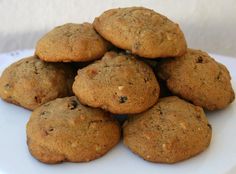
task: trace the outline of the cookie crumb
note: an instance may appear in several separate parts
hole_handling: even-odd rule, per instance
[[[121,90],[125,87],[123,86],[118,86],[118,89]]]
[[[96,146],[95,149],[97,152],[101,151],[101,147],[100,146]]]
[[[167,148],[166,144],[162,144],[162,148],[165,149]]]
[[[85,116],[83,115],[81,115],[80,118],[81,120],[85,120]]]
[[[71,144],[72,149],[73,148],[77,147],[77,143],[75,142]]]
[[[166,35],[167,39],[168,40],[170,40],[168,41],[172,40],[172,38],[169,34]]]

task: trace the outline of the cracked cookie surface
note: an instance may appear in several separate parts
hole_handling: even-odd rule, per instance
[[[121,8],[113,9],[106,11],[100,16],[96,18],[93,23],[94,27],[99,34],[116,46],[123,49],[131,51],[134,54],[138,55],[142,57],[150,58],[167,57],[179,56],[184,54],[187,48],[185,39],[184,35],[178,25],[168,19],[168,18],[149,9],[141,7],[130,7],[128,8]]]
[[[84,68],[79,70],[74,82],[73,87],[73,91],[82,103],[88,105],[92,107],[97,107],[102,108],[116,114],[124,114],[139,113],[144,111],[149,108],[156,103],[160,93],[159,85],[154,74],[152,70],[148,65],[143,62],[138,60],[131,55],[120,54],[113,52],[107,52],[101,60],[97,61],[90,65]]]
[[[80,62],[89,61],[101,58],[108,49],[110,44],[106,41],[99,35],[95,31],[90,23],[77,24],[71,23],[66,24],[55,28],[44,36],[39,40],[36,46],[36,55],[41,59],[45,61],[52,62],[69,62],[73,61],[76,62]]]
[[[183,56],[172,59],[166,59],[160,62],[157,68],[158,76],[166,81],[167,86],[171,92],[187,100],[192,102],[196,105],[201,106],[206,109],[211,110],[221,109],[226,107],[234,100],[235,96],[232,86],[230,81],[231,79],[230,75],[227,69],[224,65],[219,63],[212,58],[205,52],[198,50],[188,49],[187,53]]]
[[[87,162],[98,158],[102,156],[118,143],[120,139],[120,128],[118,122],[113,119],[108,112],[98,109],[91,108],[81,105],[75,96],[72,97],[60,98],[47,103],[34,110],[27,125],[27,142],[29,150],[34,157],[44,163],[57,163],[65,161],[76,162]]]
[[[171,97],[161,98],[156,105],[145,112],[130,117],[129,120],[124,123],[123,130],[124,144],[131,150],[146,160],[159,163],[175,163],[192,157],[205,150],[210,144],[212,132],[210,123],[209,124],[202,108],[191,104],[177,97],[173,96]]]
[[[4,70],[0,78],[0,97],[8,102],[16,104],[24,107],[28,109],[32,110],[44,103],[59,97],[64,97],[72,95],[72,85],[76,72],[72,65],[60,63],[50,63],[44,62],[34,56],[22,59],[12,64]]]

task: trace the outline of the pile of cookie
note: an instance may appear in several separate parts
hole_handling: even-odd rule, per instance
[[[26,128],[28,148],[31,154],[37,159],[45,163],[58,163],[63,161],[78,162],[90,161],[101,157],[114,147],[120,141],[122,132],[123,142],[130,150],[146,160],[159,163],[173,163],[187,159],[196,155],[205,150],[210,145],[212,130],[203,109],[212,111],[226,108],[234,99],[234,92],[232,88],[230,75],[225,66],[216,61],[205,52],[188,48],[183,33],[179,26],[164,16],[152,10],[141,7],[128,7],[108,10],[94,20],[93,24],[88,23],[78,24],[69,23],[55,28],[40,39],[37,44],[35,54],[31,57],[23,59],[9,66],[2,74],[0,80],[0,95],[2,99],[33,111]],[[124,118],[124,114],[127,118],[124,123],[118,118]]]

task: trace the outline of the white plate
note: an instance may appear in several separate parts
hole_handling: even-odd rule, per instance
[[[170,165],[164,164],[156,164],[149,162],[143,160],[131,152],[121,143],[100,159],[87,163],[64,163],[56,165],[47,165],[39,162],[30,155],[27,148],[26,141],[25,127],[31,112],[22,108],[5,102],[0,99],[0,174],[26,174],[30,173],[35,174],[60,174],[64,173],[71,174],[77,174],[81,173],[86,174],[98,173],[105,174],[123,174],[127,173],[132,174],[146,173],[151,174],[210,174],[236,174],[236,102],[232,103],[227,109],[215,112],[206,113],[213,128],[213,135],[210,147],[204,152],[197,156],[185,161],[175,164]],[[25,56],[32,55],[34,50],[23,50],[0,55],[0,73],[11,63]],[[226,65],[230,72],[232,77],[232,83],[235,90],[236,88],[236,58],[232,58],[218,55],[211,55],[219,61]]]

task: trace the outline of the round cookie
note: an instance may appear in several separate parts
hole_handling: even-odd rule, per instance
[[[44,36],[39,40],[36,46],[36,55],[41,59],[45,61],[52,62],[69,62],[73,61],[76,62],[80,62],[89,61],[101,58],[108,49],[109,43],[103,39],[100,35],[97,34],[93,27],[90,23],[76,24],[72,23],[66,24],[55,28]]]
[[[28,109],[32,110],[36,108],[42,104],[59,97],[63,97],[72,95],[72,85],[76,72],[72,65],[60,63],[50,63],[44,62],[34,56],[22,59],[12,64],[4,70],[0,78],[0,97],[8,102],[16,104],[24,107]]]
[[[160,91],[159,98],[168,97],[168,96],[172,96],[172,94],[169,89],[168,89],[166,85],[166,81],[158,77],[156,73],[158,72],[155,71],[157,67],[159,61],[158,61],[155,59],[148,59],[139,57],[139,60],[143,61],[147,64],[153,69],[155,74],[160,87]],[[159,59],[160,61],[162,60],[160,59]]]
[[[97,109],[87,107],[80,104],[76,97],[72,96],[73,97],[60,98],[47,103],[34,110],[27,125],[27,142],[30,153],[38,160],[45,163],[59,163],[64,161],[77,162],[87,162],[98,158],[102,156],[118,143],[120,139],[120,129],[119,125],[107,112]]]
[[[111,112],[115,114],[124,114],[139,113],[144,111],[149,108],[156,103],[160,93],[159,85],[152,70],[148,65],[143,62],[136,59],[131,55],[120,54],[113,52],[108,52],[102,59],[82,69],[78,70],[78,74],[75,79],[73,86],[73,90],[74,94],[78,97],[81,103],[88,105],[92,107],[97,107],[102,108]]]
[[[148,161],[159,163],[175,163],[187,159],[196,155],[205,150],[209,146],[211,138],[212,132],[210,124],[209,124],[202,108],[191,104],[177,97],[173,96],[160,99],[157,104],[145,112],[132,116],[128,121],[124,123],[123,128],[124,144],[134,152],[144,159]]]
[[[129,7],[127,8],[121,8],[113,9],[106,11],[100,16],[94,19],[93,25],[97,32],[107,40],[116,46],[123,49],[131,51],[134,54],[136,54],[142,57],[150,58],[167,57],[179,56],[184,54],[186,52],[187,46],[184,35],[178,25],[168,19],[168,18],[149,9],[141,7]]]
[[[213,110],[225,108],[227,106],[234,100],[234,92],[230,82],[231,78],[229,73],[225,66],[217,62],[206,53],[199,50],[188,49],[187,53],[183,56],[172,59],[164,60],[161,62],[157,68],[158,74],[162,79],[166,80],[167,85],[171,92],[183,98],[192,102],[196,105],[201,106],[209,110]]]

